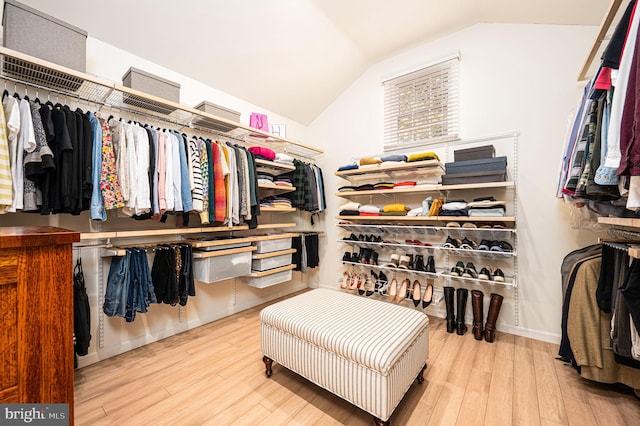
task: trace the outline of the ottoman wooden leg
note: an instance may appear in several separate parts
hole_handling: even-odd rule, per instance
[[[384,421],[374,416],[374,422],[376,426],[390,426],[390,420]]]
[[[263,361],[265,365],[266,371],[266,375],[267,377],[271,377],[272,373],[272,366],[273,360],[267,357],[268,356],[263,356]]]
[[[417,376],[417,380],[419,384],[422,384],[424,381],[425,380],[423,374],[427,367],[427,365],[425,364],[420,371]]]

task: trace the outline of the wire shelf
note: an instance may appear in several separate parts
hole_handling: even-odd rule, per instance
[[[313,160],[324,151],[315,147],[275,136],[220,117],[122,86],[116,83],[70,69],[2,47],[0,47],[1,75],[7,89],[7,83],[14,83],[15,90],[26,88],[35,89],[38,97],[41,90],[51,101],[51,95],[55,96],[57,102],[66,102],[67,98],[75,99],[96,105],[96,110],[104,107],[125,112],[133,116],[142,116],[183,129],[195,129],[207,134],[233,139],[246,146],[258,145],[267,146],[277,152],[285,152],[306,159]]]

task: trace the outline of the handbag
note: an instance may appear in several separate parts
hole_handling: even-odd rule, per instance
[[[269,133],[270,131],[267,115],[258,113],[251,113],[250,118],[250,127]]]

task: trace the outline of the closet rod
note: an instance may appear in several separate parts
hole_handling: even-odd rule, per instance
[[[45,87],[29,81],[26,81],[5,75],[1,75],[0,78],[8,82],[21,85],[30,88],[47,93],[54,93],[59,96],[65,98],[71,98],[88,103],[86,104],[100,106],[99,110],[103,107],[113,111],[125,112],[131,116],[143,116],[161,123],[167,123],[179,130],[189,129],[193,133],[201,133],[205,135],[214,135],[218,139],[224,138],[236,141],[242,143],[248,147],[254,145],[244,139],[226,134],[212,129],[206,129],[183,123],[166,117],[158,116],[148,112],[129,108],[122,106],[117,106],[95,99],[73,93],[62,91],[49,87]],[[312,158],[299,155],[312,161]],[[298,154],[290,154],[293,156]]]

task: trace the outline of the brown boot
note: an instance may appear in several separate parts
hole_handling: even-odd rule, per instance
[[[491,296],[489,309],[485,326],[485,340],[490,343],[494,341],[496,328],[495,327],[503,299],[503,296],[493,293],[492,292]]]
[[[476,340],[483,340],[483,318],[484,320],[483,311],[483,293],[478,290],[472,290],[471,293],[472,298],[473,320],[472,334]]]

